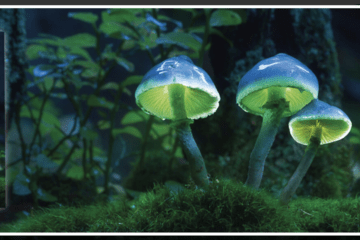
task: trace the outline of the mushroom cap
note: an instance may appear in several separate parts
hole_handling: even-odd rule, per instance
[[[348,135],[347,134],[351,131],[352,124],[349,118],[343,111],[336,107],[328,104],[318,99],[314,99],[313,101],[306,106],[296,114],[292,116],[289,122],[289,126],[290,132],[294,140],[299,143],[304,145],[308,145],[310,141],[311,134],[313,129],[317,123],[322,127],[322,132],[320,141],[320,145],[329,143],[340,140]]]
[[[238,105],[245,111],[253,114],[262,116],[265,112],[265,108],[262,108],[268,100],[269,90],[270,87],[275,88],[285,96],[285,100],[289,102],[289,110],[285,110],[282,117],[287,117],[293,115],[301,109],[313,99],[318,97],[319,84],[317,79],[313,72],[298,60],[284,53],[280,53],[272,57],[265,59],[256,64],[252,69],[247,72],[239,82],[236,100]]]
[[[216,88],[209,75],[201,68],[196,66],[189,57],[182,55],[176,57],[170,58],[156,65],[147,72],[136,90],[135,95],[137,105],[145,112],[159,117],[163,119],[175,120],[173,108],[170,99],[168,86],[172,84],[179,84],[184,86],[184,107],[187,119],[193,119],[204,118],[214,113],[219,106],[220,96]]]

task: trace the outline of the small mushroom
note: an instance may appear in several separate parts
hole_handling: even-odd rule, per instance
[[[291,135],[296,142],[307,146],[307,147],[299,165],[286,186],[283,190],[280,196],[280,203],[286,206],[295,192],[310,166],[313,160],[317,150],[320,145],[331,143],[343,139],[350,132],[352,124],[348,116],[340,109],[317,99],[315,99],[291,118],[289,122],[289,127]]]
[[[190,124],[193,123],[193,119],[204,118],[214,113],[219,106],[220,96],[214,84],[208,74],[201,68],[195,66],[189,57],[182,55],[181,56],[170,58],[162,62],[150,69],[143,78],[135,93],[136,103],[145,112],[156,116],[164,120],[168,119],[172,121],[172,125],[175,129],[189,162],[191,172],[191,176],[196,184],[203,187],[209,184],[207,173],[204,161],[191,132]]]
[[[298,60],[284,53],[280,53],[270,58],[261,61],[245,74],[239,83],[236,99],[237,104],[246,112],[262,116],[263,120],[260,132],[255,144],[254,148],[250,156],[248,177],[245,184],[256,189],[260,187],[265,161],[273,143],[280,123],[281,118],[290,116],[296,113],[312,100],[318,96],[318,81],[313,72]]]

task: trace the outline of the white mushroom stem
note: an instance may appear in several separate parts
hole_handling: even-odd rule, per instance
[[[184,151],[189,162],[190,168],[191,176],[196,185],[203,187],[209,186],[209,180],[207,176],[207,172],[204,160],[198,147],[193,137],[189,123],[185,122],[178,124],[175,128]]]
[[[250,156],[248,171],[248,176],[245,184],[253,188],[258,189],[260,186],[264,168],[266,158],[270,150],[273,143],[279,127],[283,112],[288,109],[289,106],[287,101],[283,97],[282,99],[269,102],[262,107],[266,109],[263,116],[263,120],[261,128],[254,147]]]
[[[185,107],[185,93],[186,87],[180,84],[171,84],[167,86],[170,102],[171,109],[174,117],[174,119],[186,119],[187,117]]]
[[[207,177],[207,172],[204,160],[191,132],[190,123],[192,123],[192,120],[187,119],[185,107],[185,93],[186,89],[183,85],[177,84],[172,84],[168,86],[171,109],[174,116],[175,120],[172,125],[175,129],[182,147],[185,152],[188,161],[189,161],[191,176],[196,185],[203,187],[209,185],[209,180]]]
[[[314,158],[318,148],[320,144],[320,140],[322,131],[322,129],[318,123],[318,120],[317,122],[317,126],[313,128],[309,145],[307,147],[299,165],[286,186],[283,190],[280,196],[280,202],[282,205],[286,205],[290,202],[291,198],[296,191],[299,185],[309,168]]]

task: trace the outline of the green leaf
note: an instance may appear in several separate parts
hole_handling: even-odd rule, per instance
[[[104,120],[100,120],[100,122],[99,120],[97,124],[99,128],[99,129],[103,130],[105,129],[109,129],[110,127],[110,121]]]
[[[29,46],[28,46],[26,50],[26,55],[29,60],[33,60],[38,58],[40,57],[39,52],[47,52],[47,48],[46,47],[42,45],[33,44]]]
[[[95,24],[98,19],[98,16],[90,12],[84,13],[70,13],[72,12],[68,13],[68,17],[83,21],[88,23]]]
[[[162,142],[162,145],[163,149],[170,151],[172,149],[174,140],[173,137],[172,138],[169,134],[168,136],[165,136]]]
[[[57,49],[56,56],[61,59],[65,59],[67,55],[65,50],[64,47],[59,46]]]
[[[360,138],[356,137],[350,137],[349,142],[353,144],[360,144]]]
[[[207,44],[205,48],[205,51],[208,51],[209,50],[211,46],[211,42]]]
[[[130,11],[127,9],[116,9],[108,11],[108,10],[102,12],[101,14],[103,23],[110,22],[117,22],[121,23],[134,21],[138,19],[137,18],[134,12]],[[144,21],[146,20],[144,17]]]
[[[353,126],[350,131],[351,134],[354,134],[360,137],[360,130],[357,128]]]
[[[77,90],[81,89],[84,86],[93,86],[93,84],[89,82],[83,80],[79,77],[77,75],[69,74],[70,75],[70,79],[72,80],[66,82],[69,84],[73,84]],[[57,81],[59,82],[63,84],[63,82],[61,81]]]
[[[115,90],[117,91],[119,87],[119,84],[114,82],[109,82],[105,84],[99,89],[103,90],[110,89]]]
[[[84,174],[83,170],[84,169],[80,166],[75,165],[71,167],[68,171],[66,175],[66,176],[70,178],[79,180],[83,179]]]
[[[43,78],[44,84],[38,84],[39,89],[43,92],[46,90],[47,91],[49,91],[52,87],[54,83],[54,78],[52,77],[47,76]],[[44,88],[45,85],[45,90]],[[58,80],[57,82],[59,82]]]
[[[84,78],[91,79],[89,80],[97,78],[99,73],[94,69],[85,69],[81,74],[82,77]]]
[[[54,196],[46,191],[40,188],[38,188],[37,191],[37,195],[38,199],[39,199],[43,201],[50,202],[54,202],[58,201],[58,198],[55,196]]]
[[[142,81],[143,75],[134,75],[127,77],[121,84],[121,86],[125,87],[131,85],[135,84],[139,84]]]
[[[42,116],[42,120],[40,126],[40,130],[41,134],[45,134],[49,132],[55,126],[56,126],[60,127],[60,123],[57,117],[51,113],[43,111]],[[21,109],[20,116],[23,117],[31,118],[31,115],[29,109],[25,106],[24,105]],[[32,112],[35,119],[39,119],[40,111],[36,109],[32,109]]]
[[[131,92],[128,88],[124,88],[123,91],[123,93],[128,94],[126,95],[130,96],[133,94]]]
[[[122,47],[122,50],[126,51],[127,50],[133,49],[136,45],[136,41],[132,39],[128,40],[125,40],[125,41]]]
[[[29,186],[28,182],[30,181],[24,174],[21,174],[17,175],[15,180],[13,183],[13,192],[14,194],[22,196],[30,194],[31,192],[28,186]]]
[[[84,149],[76,149],[71,156],[71,159],[75,161],[81,159],[82,159],[82,158],[84,154]],[[87,151],[86,154],[87,155],[88,155]]]
[[[176,20],[164,15],[158,15],[158,16],[157,20],[168,21],[174,23],[176,25],[178,26],[176,27],[182,28],[182,22]]]
[[[210,26],[224,26],[237,25],[241,24],[241,17],[236,13],[230,10],[226,10],[220,9],[222,10],[217,10],[212,13],[210,20]]]
[[[124,128],[120,128],[114,129],[113,128],[112,133],[114,137],[119,134],[129,134],[136,137],[141,139],[142,137],[142,135],[140,131],[136,128],[132,126],[127,126]]]
[[[147,33],[141,34],[142,38],[142,39],[137,42],[142,50],[151,49],[157,46],[157,42],[156,42],[158,38],[157,39],[157,34],[155,30],[153,30],[149,33]],[[143,32],[147,32],[144,28],[144,30]],[[143,31],[139,31],[141,32]]]
[[[23,169],[23,166],[22,162],[18,162],[18,163],[14,165],[7,168],[6,169],[6,176],[8,181],[8,185],[11,186],[16,179],[20,172],[21,173]],[[16,160],[17,159],[12,159],[11,162]]]
[[[96,45],[96,37],[90,34],[86,33],[80,33],[69,37],[67,37],[63,40],[63,44],[66,46],[71,47],[95,47]]]
[[[184,158],[183,153],[181,147],[178,147],[175,153],[175,157],[180,158]]]
[[[141,110],[137,110],[135,111],[130,111],[122,118],[121,123],[122,124],[124,125],[136,123],[146,121],[148,120],[150,115],[149,115],[145,113]]]
[[[105,22],[107,23],[102,23],[99,28],[102,32],[110,37],[117,39],[126,39],[126,37],[137,39],[138,39],[138,37],[136,33],[128,27],[127,27],[122,24],[114,22]]]
[[[92,61],[92,59],[90,55],[87,50],[84,49],[79,47],[71,47],[69,53],[84,57],[86,59],[90,61]]]
[[[97,72],[100,68],[100,66],[96,63],[92,61],[84,61],[80,60],[79,62],[78,60],[74,62],[74,65],[84,66],[82,67],[86,68],[95,69]]]
[[[230,40],[226,37],[225,36],[222,32],[217,29],[210,27],[210,34],[214,34],[219,36],[228,42],[231,47],[233,47],[233,44],[231,40]],[[205,32],[205,26],[199,26],[195,27],[189,28],[189,32],[192,33],[200,33],[204,34]]]
[[[111,102],[106,100],[104,97],[96,97],[95,95],[91,95],[88,99],[87,103],[89,106],[98,107],[102,107],[106,108],[111,109],[114,107],[114,103]]]
[[[161,44],[175,44],[180,46],[186,49],[190,48],[196,51],[198,51],[201,47],[201,43],[194,38],[190,33],[178,32],[171,32],[166,34],[165,34],[160,37],[156,40],[156,43]]]
[[[102,55],[103,58],[111,60],[115,60],[119,65],[124,67],[127,71],[132,72],[134,71],[134,64],[126,59],[116,56],[115,52],[104,52]]]
[[[86,68],[81,74],[82,77],[87,78],[97,78],[100,70],[100,66],[94,62],[92,61],[76,61],[75,60],[74,65],[79,65],[85,68]]]
[[[126,59],[125,58],[117,57],[115,58],[117,63],[118,64],[126,69],[127,71],[132,72],[134,71],[134,64]]]
[[[54,162],[50,159],[44,154],[42,154],[42,153],[31,159],[32,161],[36,162],[37,166],[42,167],[40,168],[48,169],[55,168],[59,166],[58,164]]]
[[[98,138],[99,136],[99,134],[95,131],[91,129],[84,127],[82,128],[81,128],[80,132],[81,136],[90,141],[92,141]]]
[[[152,127],[150,132],[151,136],[155,139],[157,139],[157,137],[160,137],[169,133],[170,127],[168,124],[152,124]]]

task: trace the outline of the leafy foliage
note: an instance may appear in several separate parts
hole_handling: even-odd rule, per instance
[[[129,86],[140,83],[142,75],[132,75],[137,66],[127,58],[138,51],[145,51],[153,64],[183,53],[195,59],[203,58],[204,51],[212,46],[206,42],[209,35],[216,34],[233,44],[213,27],[241,24],[241,18],[237,13],[229,10],[210,10],[179,9],[176,11],[188,11],[191,15],[192,23],[185,27],[183,23],[161,13],[156,9],[109,9],[101,12],[100,16],[90,12],[69,13],[67,17],[89,24],[94,28],[92,33],[85,32],[62,38],[41,33],[38,38],[30,40],[27,48],[26,55],[31,64],[33,60],[42,60],[42,64],[32,65],[26,70],[34,77],[26,81],[28,90],[22,101],[21,108],[17,110],[22,118],[28,118],[32,120],[34,128],[32,142],[20,142],[22,157],[13,161],[10,165],[11,171],[17,175],[10,180],[16,195],[32,194],[36,208],[39,200],[50,202],[62,201],[57,192],[39,183],[52,172],[59,176],[78,181],[94,180],[101,175],[105,177],[103,193],[109,194],[112,155],[111,154],[115,137],[119,135],[126,134],[142,140],[143,146],[150,145],[162,153],[170,163],[166,168],[171,169],[172,161],[183,157],[181,149],[178,145],[173,131],[167,123],[132,108],[121,100],[124,94],[132,96]],[[51,103],[54,98],[70,101],[75,111],[73,127],[66,132],[62,130],[59,120],[60,112]],[[98,138],[100,132],[108,131],[110,136],[107,152],[93,146],[93,142]],[[128,71],[128,76],[119,82],[108,81],[107,76],[116,67],[120,67]],[[121,121],[122,127],[115,127],[115,114],[120,108],[128,111]],[[89,122],[89,116],[94,112],[103,118],[93,126]],[[108,44],[102,49],[102,35],[116,44]],[[205,25],[194,26],[195,20],[205,16]],[[149,128],[143,132],[138,126],[148,124]],[[84,95],[85,89],[93,92]],[[145,155],[140,151],[132,154]],[[96,50],[96,57],[91,53]],[[152,55],[158,51],[157,57]]]

